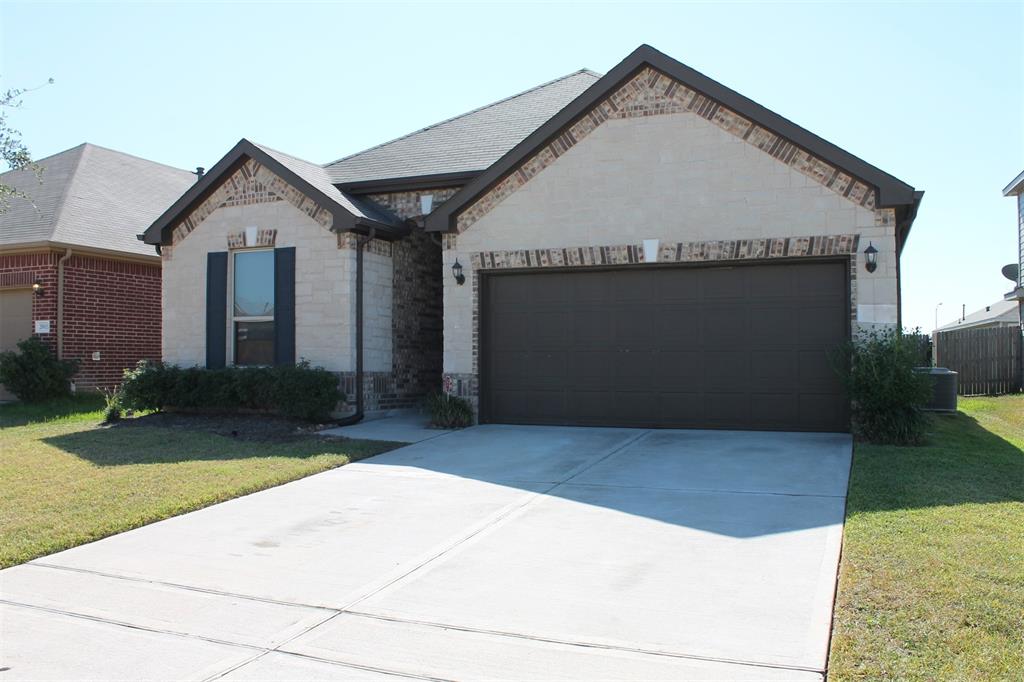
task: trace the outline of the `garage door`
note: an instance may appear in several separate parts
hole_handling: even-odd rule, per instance
[[[481,357],[481,416],[483,421],[538,424],[844,431],[848,429],[847,402],[830,362],[830,352],[848,337],[847,264],[818,263],[721,267],[654,267],[592,271],[539,272],[489,275],[483,281]]]
[[[17,342],[31,336],[32,330],[32,289],[18,289],[0,291],[0,351],[15,350]],[[0,383],[0,401],[10,400],[14,398]]]

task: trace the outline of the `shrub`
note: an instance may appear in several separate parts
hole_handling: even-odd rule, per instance
[[[70,380],[77,369],[77,363],[69,360],[58,360],[46,345],[34,336],[17,343],[18,350],[0,353],[0,382],[12,393],[24,402],[37,402],[70,395]]]
[[[919,444],[923,439],[927,418],[922,409],[930,399],[932,389],[930,376],[913,371],[921,360],[921,344],[915,335],[908,335],[896,330],[866,332],[843,346],[836,359],[835,365],[851,401],[853,433],[859,438],[870,442],[884,444]]]
[[[99,391],[102,396],[104,401],[103,416],[103,423],[110,424],[120,421],[122,414],[122,409],[120,404],[121,398],[119,390],[111,390],[100,388]]]
[[[432,426],[440,428],[460,428],[467,427],[473,424],[474,418],[473,408],[467,400],[447,394],[432,394],[427,397],[426,404]]]
[[[338,387],[338,376],[321,368],[311,368],[307,362],[289,366],[207,369],[195,367],[187,368],[142,361],[133,369],[125,371],[123,384],[120,388],[120,407],[135,410],[183,409],[188,410],[233,411],[245,409],[276,412],[284,416],[314,421],[327,419],[338,403],[345,397]]]

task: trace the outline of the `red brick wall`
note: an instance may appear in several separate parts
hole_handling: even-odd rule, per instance
[[[49,344],[52,350],[56,352],[56,317],[57,261],[60,255],[48,251],[13,255],[0,255],[0,288],[6,289],[30,286],[37,281],[43,285],[42,293],[33,296],[33,320],[50,320],[53,333],[39,337]]]
[[[159,360],[161,351],[161,280],[159,263],[146,264],[89,256],[74,255],[64,264],[64,358],[79,360],[79,370],[75,379],[78,388],[111,387],[120,382],[124,368],[132,366],[140,359]],[[57,262],[62,254],[49,252],[24,255],[0,256],[0,287],[5,285],[5,277],[12,281],[25,278],[28,271],[43,283],[44,291],[33,299],[33,319],[50,319],[52,333],[40,337],[56,349]],[[92,354],[99,351],[101,360],[92,360]]]

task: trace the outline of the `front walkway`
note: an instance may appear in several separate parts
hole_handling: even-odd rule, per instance
[[[848,435],[483,426],[436,437],[387,454],[113,537],[0,572],[0,599],[3,679],[393,679],[397,676],[449,679],[819,679],[824,671],[851,449]]]

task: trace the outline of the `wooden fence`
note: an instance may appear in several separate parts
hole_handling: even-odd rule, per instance
[[[1022,389],[1022,364],[1024,360],[1024,344],[1020,327],[1015,326],[975,329],[964,329],[935,333],[935,365],[958,372],[958,393],[962,395],[993,395],[1016,392]]]

